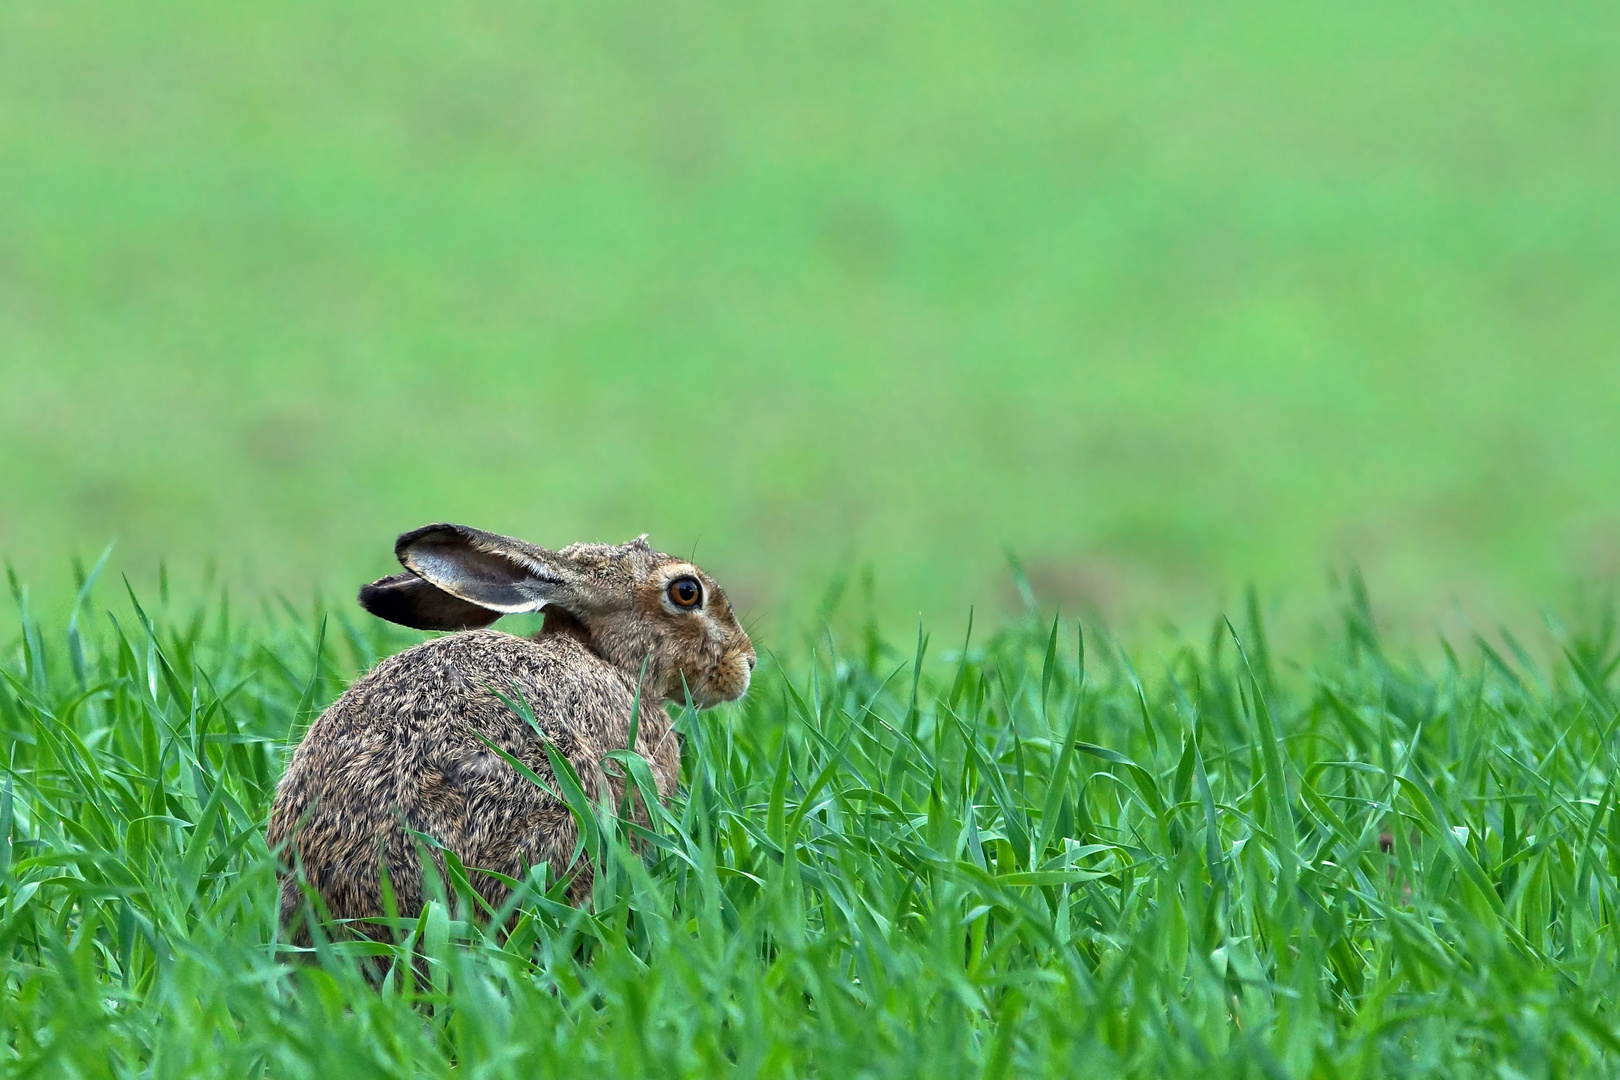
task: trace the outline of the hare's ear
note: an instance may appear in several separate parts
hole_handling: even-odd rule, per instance
[[[501,617],[501,613],[484,608],[449,594],[412,573],[407,572],[383,578],[362,587],[357,598],[362,607],[374,616],[415,629],[426,630],[459,630],[486,627]]]
[[[396,543],[396,556],[408,570],[438,589],[468,603],[498,614],[537,611],[565,596],[572,573],[555,554],[522,541],[458,525],[433,524],[402,535]]]

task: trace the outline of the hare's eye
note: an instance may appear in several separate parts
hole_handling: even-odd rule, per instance
[[[702,597],[702,588],[696,579],[689,576],[684,576],[675,579],[668,585],[667,594],[671,602],[679,608],[690,609],[698,605]]]

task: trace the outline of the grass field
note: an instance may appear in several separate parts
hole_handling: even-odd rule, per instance
[[[1610,606],[1620,539],[1620,5],[1140,2],[833,0],[811,6],[631,0],[587,4],[18,0],[0,5],[0,548],[23,619],[0,643],[0,1075],[44,1077],[1165,1077],[1612,1077],[1620,1066],[1619,640]],[[510,912],[480,910],[458,877],[386,944],[280,947],[264,818],[288,746],[355,674],[413,639],[362,616],[347,598],[390,564],[397,532],[451,519],[549,544],[635,536],[695,558],[725,584],[767,658],[745,703],[686,717],[682,792],[639,834],[601,806],[573,806],[600,869],[588,911],[562,906],[568,867],[536,868]],[[1544,631],[1474,634],[1551,602]],[[1355,564],[1383,603],[1375,626]]]
[[[25,617],[0,669],[0,1073],[39,1077],[536,1077],[942,1077],[1206,1075],[1212,1077],[1611,1076],[1620,1060],[1620,805],[1615,780],[1617,634],[1610,618],[1565,633],[1557,665],[1539,667],[1512,637],[1455,643],[1430,670],[1403,664],[1384,651],[1363,597],[1352,589],[1336,639],[1309,655],[1273,656],[1255,616],[1134,663],[1104,638],[1034,616],[990,638],[957,629],[901,646],[860,625],[824,632],[784,663],[767,662],[744,704],[684,717],[684,790],[633,851],[611,808],[574,807],[602,867],[589,913],[558,904],[560,867],[535,870],[512,911],[480,911],[455,879],[372,958],[391,970],[379,991],[357,974],[357,946],[325,944],[302,957],[276,945],[276,890],[262,825],[287,743],[351,675],[408,638],[344,612],[140,610],[104,584],[59,637]]]
[[[116,536],[115,566],[154,590],[160,558],[193,594],[211,557],[236,589],[341,595],[387,567],[390,538],[425,521],[455,519],[549,543],[635,536],[700,556],[757,615],[811,606],[834,571],[871,564],[889,626],[1019,610],[1001,552],[1015,547],[1043,596],[1142,619],[1232,605],[1249,579],[1270,595],[1319,596],[1322,571],[1358,561],[1389,605],[1423,614],[1455,592],[1470,601],[1549,601],[1620,566],[1620,199],[1620,28],[1615,5],[1249,3],[1217,10],[1194,4],[832,2],[806,7],[685,2],[253,5],[19,0],[0,10],[0,553],[64,604],[69,553],[90,559]]]

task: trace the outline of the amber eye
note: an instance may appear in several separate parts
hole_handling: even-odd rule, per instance
[[[671,602],[679,608],[690,609],[698,605],[702,597],[702,588],[695,578],[688,576],[684,576],[675,579],[668,585],[667,594]]]

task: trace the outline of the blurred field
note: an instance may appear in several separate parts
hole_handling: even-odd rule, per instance
[[[342,590],[385,568],[395,531],[445,517],[548,542],[635,535],[700,556],[757,614],[811,602],[838,569],[872,567],[884,616],[947,618],[1010,603],[1003,547],[1020,552],[1039,591],[1065,605],[1174,612],[1216,602],[1247,579],[1274,593],[1316,589],[1324,569],[1359,561],[1382,599],[1419,613],[1454,593],[1482,603],[1526,603],[1611,572],[1620,558],[1620,9],[1611,4],[1242,4],[816,4],[92,4],[55,1],[0,6],[0,544],[35,588],[68,590],[67,552],[92,556],[118,536],[117,566],[149,582],[160,557],[189,582],[212,557],[235,586]]]

